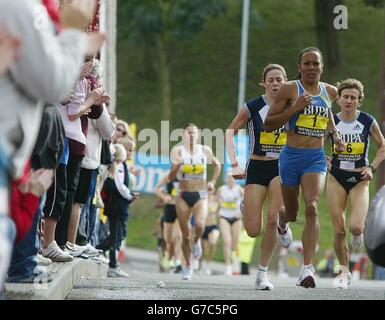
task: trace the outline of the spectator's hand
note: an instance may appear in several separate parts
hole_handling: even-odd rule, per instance
[[[96,100],[94,104],[99,106],[106,103],[110,102],[111,98],[109,95],[105,94],[103,94],[100,98]]]
[[[99,33],[93,32],[95,33],[91,33],[87,34],[88,41],[85,54],[90,56],[96,54],[100,49],[104,43],[106,39],[106,35],[103,33]]]
[[[92,90],[89,94],[87,98],[88,99],[92,99],[92,104],[96,104],[105,94],[105,90],[102,88],[99,88]]]
[[[71,28],[78,29],[85,32],[95,12],[96,4],[96,0],[62,0],[60,8],[61,22],[63,28]]]
[[[40,169],[32,172],[29,179],[28,186],[28,192],[33,194],[38,197],[39,197],[48,190],[53,180],[53,170],[45,169]]]
[[[13,61],[16,59],[17,55],[17,49],[19,48],[20,44],[20,40],[17,38],[10,35],[0,28],[0,74],[2,74],[6,72]]]

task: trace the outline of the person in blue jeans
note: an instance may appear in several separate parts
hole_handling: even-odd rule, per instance
[[[18,242],[14,245],[10,267],[8,271],[8,277],[7,282],[16,283],[37,283],[52,282],[52,276],[43,268],[38,266],[37,254],[40,247],[40,240],[37,233],[39,222],[41,218],[42,210],[45,200],[45,195],[40,198],[39,206],[36,210],[32,224],[27,234]]]
[[[4,282],[7,272],[11,256],[13,243],[16,236],[16,231],[15,226],[12,220],[9,215],[8,208],[8,166],[6,158],[2,151],[2,147],[1,138],[0,139],[0,241],[1,245],[0,256],[0,297],[1,299],[3,288]]]

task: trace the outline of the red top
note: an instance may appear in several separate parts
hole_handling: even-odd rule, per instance
[[[22,184],[27,183],[31,167],[30,160],[24,168],[23,176],[19,179],[11,182],[11,192],[10,211],[11,217],[15,223],[17,232],[16,241],[17,242],[23,239],[31,227],[34,216],[39,204],[39,198],[31,193],[22,193],[19,187]]]
[[[58,33],[60,33],[62,29],[60,22],[60,16],[58,7],[55,2],[55,0],[44,0],[42,1],[47,10],[48,14],[53,22]]]

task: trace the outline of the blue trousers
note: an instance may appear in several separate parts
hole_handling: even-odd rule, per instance
[[[45,196],[43,195],[40,200],[39,205],[35,213],[33,221],[31,226],[28,232],[23,239],[14,245],[11,261],[10,267],[8,271],[8,278],[10,282],[18,282],[33,275],[38,263],[37,258],[37,254],[40,247],[40,240],[38,236],[37,231],[42,212],[44,205],[45,200]]]

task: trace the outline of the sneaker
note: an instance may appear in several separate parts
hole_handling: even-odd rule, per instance
[[[334,281],[335,283],[335,287],[339,289],[349,289],[351,285],[352,274],[350,272],[346,273],[341,272],[335,279]]]
[[[81,248],[85,247],[85,249],[84,253],[88,255],[89,257],[93,257],[98,256],[104,251],[100,250],[98,250],[90,244],[88,242],[86,246],[82,246]],[[81,247],[76,245],[75,245],[75,247]]]
[[[202,249],[200,240],[197,241],[199,242],[194,243],[192,249],[193,258],[197,260],[199,260],[202,255]]]
[[[258,270],[256,276],[255,288],[258,290],[273,290],[274,288],[274,287],[270,281],[270,279],[269,279],[266,271],[262,271]]]
[[[43,266],[50,266],[52,264],[52,260],[48,258],[44,257],[40,254],[37,254],[38,265]]]
[[[65,250],[63,250],[69,254],[74,257],[78,257],[82,255],[85,252],[86,248],[86,247],[77,246],[76,244],[73,244],[69,242],[67,242],[65,246]]]
[[[306,288],[314,288],[316,287],[314,273],[314,269],[312,266],[311,268],[302,266],[300,274],[297,282],[296,285],[299,286]]]
[[[191,280],[192,278],[193,272],[193,268],[191,265],[187,267],[182,267],[182,280]]]
[[[352,251],[356,253],[358,253],[360,250],[363,244],[364,237],[363,234],[358,235],[360,236],[356,236],[352,235],[351,240]]]
[[[42,250],[42,256],[46,258],[48,258],[55,262],[69,262],[73,260],[73,257],[69,254],[60,249],[56,242],[57,241],[52,241],[48,246],[48,247]]]
[[[278,229],[278,233],[280,242],[283,248],[289,248],[293,238],[292,233],[292,232],[289,226],[287,225],[285,230],[282,230],[279,226]]]
[[[225,275],[230,276],[234,275],[233,274],[232,266],[231,265],[227,265],[226,270],[224,274]]]
[[[129,276],[128,274],[123,271],[119,268],[111,268],[111,266],[108,270],[107,275],[108,277],[121,278],[128,278]]]

